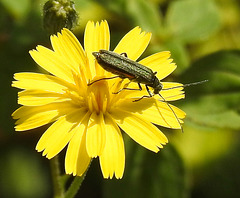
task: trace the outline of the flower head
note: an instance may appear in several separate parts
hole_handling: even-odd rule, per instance
[[[95,24],[90,21],[86,25],[84,40],[84,49],[74,35],[68,29],[64,29],[56,35],[51,36],[51,42],[53,50],[38,45],[36,50],[31,50],[30,54],[37,64],[50,74],[30,73],[18,73],[14,75],[15,80],[12,85],[23,90],[19,94],[18,104],[24,105],[13,113],[13,118],[17,119],[15,131],[23,131],[33,129],[52,122],[52,124],[44,133],[37,144],[36,149],[49,159],[57,155],[63,148],[67,146],[65,161],[65,170],[67,174],[82,175],[87,168],[92,158],[99,157],[101,168],[104,178],[122,178],[125,164],[125,154],[122,130],[138,143],[144,147],[154,152],[158,152],[168,141],[166,137],[154,124],[170,128],[180,129],[185,113],[181,110],[166,102],[184,98],[183,87],[180,83],[162,82],[163,88],[160,93],[164,100],[157,95],[150,98],[145,98],[137,102],[132,102],[137,98],[147,94],[146,88],[141,91],[133,90],[124,90],[117,94],[112,94],[124,87],[137,87],[137,84],[133,82],[129,84],[129,80],[117,78],[110,80],[101,80],[88,87],[88,81],[114,76],[109,72],[105,71],[97,62],[92,53],[104,49],[109,50],[110,39],[109,28],[106,20]],[[117,53],[126,53],[130,59],[136,61],[146,48],[150,40],[151,34],[142,32],[140,28],[136,27],[125,35],[113,51]],[[171,52],[159,52],[148,57],[138,62],[158,72],[156,76],[161,80],[172,73],[176,66],[169,57]]]

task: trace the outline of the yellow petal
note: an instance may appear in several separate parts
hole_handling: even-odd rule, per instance
[[[145,58],[140,61],[139,62],[139,63],[152,69],[154,71],[152,72],[157,72],[156,76],[157,76],[159,80],[160,80],[166,77],[170,74],[176,69],[176,65],[174,63],[170,63],[172,62],[172,59],[169,59],[170,55],[170,52],[166,51],[162,52],[160,52],[152,55]]]
[[[89,62],[89,66],[91,70],[92,76],[93,77],[97,75],[103,75],[105,71],[97,64],[95,64],[96,62],[94,57],[92,54],[92,52],[97,52],[101,49],[104,49],[109,50],[110,40],[110,36],[109,29],[107,21],[103,20],[100,24],[98,22],[95,24],[91,21],[88,22],[86,26],[84,38],[84,46]]]
[[[163,84],[163,88],[160,92],[160,95],[162,96],[156,95],[154,97],[155,99],[163,101],[172,101],[181,99],[185,98],[185,95],[183,89],[183,85],[180,83],[161,82],[162,86]],[[149,94],[144,84],[140,84],[142,89],[143,90],[139,90],[139,87],[137,83],[135,82],[131,82],[133,83],[128,84],[127,88],[136,89],[134,90],[122,90],[120,93],[116,94],[115,94],[112,96],[116,98],[114,99],[133,98],[132,101],[133,101],[142,97],[143,96],[149,96]],[[111,92],[115,93],[122,89],[124,87],[117,87]],[[153,88],[149,87],[148,87],[151,93],[153,93]],[[146,99],[145,97],[144,100]]]
[[[163,98],[162,99],[164,98],[165,101],[172,101],[181,99],[185,98],[185,95],[183,90],[184,86],[183,88],[184,85],[180,83],[166,82],[161,82],[163,86],[163,88],[160,92],[160,94]],[[160,99],[161,101],[161,98]]]
[[[74,88],[73,84],[67,83],[66,81],[62,80],[61,79],[54,76],[44,74],[34,73],[15,73],[14,75],[14,79],[18,81],[13,81],[12,86],[15,87],[22,89],[35,89],[47,91],[52,92],[60,93],[64,93],[66,88],[74,89]]]
[[[129,112],[118,109],[119,110],[111,112],[112,117],[115,119],[117,123],[131,138],[144,147],[154,152],[158,152],[160,147],[161,149],[168,141],[165,135],[156,127],[147,120],[145,120],[136,114],[129,113]]]
[[[54,102],[58,102],[69,101],[69,98],[65,98],[62,94],[57,93],[53,93],[44,91],[34,90],[24,90],[26,91],[19,92],[18,95],[18,104],[24,105],[27,106],[39,106],[49,104]]]
[[[120,101],[118,107],[122,110],[128,111],[137,114],[142,117],[142,118],[158,125],[170,128],[181,129],[179,122],[182,123],[182,119],[185,117],[185,113],[181,110],[174,106],[169,104],[169,107],[166,102],[162,102],[154,99],[155,98],[147,98],[136,102],[132,102],[132,100],[130,99],[123,100],[120,104]],[[118,110],[114,110],[112,111],[116,111]]]
[[[148,111],[148,110],[145,112],[152,113],[154,113],[150,111],[154,109],[155,107],[154,112],[156,112],[156,108],[159,116],[160,115],[162,123],[157,123],[155,119],[155,123],[166,127],[178,129],[181,129],[181,127],[180,123],[183,123],[182,119],[184,118],[186,114],[180,109],[174,106],[169,104],[166,102],[157,101],[154,103],[154,107],[149,109],[149,112]]]
[[[122,178],[124,170],[125,162],[125,156],[124,145],[122,136],[121,132],[116,124],[112,119],[108,113],[105,118],[106,139],[106,142],[104,150],[102,154],[99,158],[100,158],[100,162],[101,168],[103,175],[104,178],[112,178],[115,173],[116,178],[118,179]]]
[[[178,89],[182,90],[184,87],[185,86],[181,83],[171,82],[161,82],[163,86],[163,90],[166,90],[171,89],[171,90]],[[173,87],[175,89],[172,89]]]
[[[37,46],[36,50],[33,50],[29,51],[30,54],[36,63],[44,69],[52,74],[69,82],[73,82],[72,70],[71,67],[69,67],[59,55],[51,50],[42,46]]]
[[[104,120],[102,112],[100,112],[97,116],[97,112],[93,112],[90,118],[88,125],[86,140],[86,142],[87,152],[90,157],[95,157],[100,156],[105,146],[106,137],[106,133],[104,129],[103,130],[104,124]]]
[[[16,128],[15,126],[16,131],[21,131],[33,129],[44,125],[50,123],[54,121],[59,117],[75,110],[77,108],[72,103],[68,102],[58,102],[60,103],[55,103],[42,106],[32,106],[34,107],[29,106],[25,106],[21,107],[15,111],[12,115],[14,119],[20,119],[16,121]]]
[[[61,33],[58,33],[58,35],[52,35],[51,38],[51,42],[54,50],[67,64],[71,69],[74,72],[79,73],[79,69],[80,67],[84,67],[86,64],[86,56],[84,51],[81,45],[77,39],[71,31],[65,28],[64,28]]]
[[[86,149],[86,133],[89,119],[90,113],[87,113],[80,122],[78,126],[75,127],[75,130],[74,135],[70,141],[68,146],[66,155],[65,160],[65,168],[66,174],[71,174],[81,176],[86,170],[89,164],[91,159],[88,155]]]
[[[108,106],[109,107],[111,108],[115,103],[125,97],[129,94],[132,93],[125,90],[120,91],[122,88],[127,87],[130,81],[127,79],[123,79],[117,78],[116,80],[111,82],[112,83],[109,83],[110,90],[111,91],[109,92],[114,94],[110,94],[111,99],[112,98]]]
[[[145,50],[149,43],[151,38],[151,33],[149,33],[141,32],[141,28],[137,27],[136,27],[133,29],[124,36],[118,44],[114,50],[114,52],[121,54],[122,53],[126,53],[128,57],[129,58],[133,60],[137,60]]]
[[[85,114],[85,112],[78,110],[74,112],[65,116],[60,117],[56,122],[54,122],[42,136],[39,141],[35,149],[39,152],[43,151],[43,157],[45,154],[47,158],[50,159],[58,154],[67,144],[75,132],[75,127],[79,122]]]

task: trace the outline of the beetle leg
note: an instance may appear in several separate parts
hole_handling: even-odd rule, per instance
[[[126,52],[122,52],[124,53],[119,54],[125,56],[127,58],[128,57]]]
[[[147,85],[145,85],[147,91],[150,97],[154,96],[153,95],[150,91]]]
[[[119,76],[112,76],[114,77],[103,78],[93,81],[90,83],[89,81],[87,85],[89,86],[99,81],[104,80],[108,80],[116,78],[122,78]]]
[[[118,91],[113,93],[113,94],[117,94],[124,90],[130,90],[141,91],[142,89],[142,88],[140,84],[141,83],[138,83],[139,89],[131,88],[126,87],[121,89]]]
[[[134,102],[136,102],[142,100],[144,98],[149,98],[153,97],[153,95],[150,91],[147,85],[145,85],[147,91],[149,95],[145,95],[140,98],[133,101]],[[139,82],[138,84],[140,85]]]
[[[178,117],[177,116],[173,109],[170,105],[160,93],[157,94],[162,98],[162,102],[165,102],[169,108],[172,112],[177,121],[180,126],[182,132],[184,132]]]

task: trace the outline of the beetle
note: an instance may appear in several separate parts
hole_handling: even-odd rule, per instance
[[[150,96],[144,96],[137,100],[136,101],[140,100],[145,97],[151,97],[155,94],[159,94],[163,87],[162,83],[160,81],[156,76],[157,72],[154,72],[149,68],[139,63],[128,58],[126,53],[118,54],[114,52],[102,49],[98,52],[94,52],[92,53],[95,57],[100,66],[107,71],[117,75],[118,76],[107,78],[105,78],[99,79],[88,84],[89,85],[90,85],[100,80],[116,78],[118,77],[123,79],[127,78],[131,81],[138,83],[139,89],[124,88],[122,89],[135,90],[142,90],[141,84],[145,84],[146,89],[149,95]],[[152,95],[148,87],[152,87],[154,91]]]
[[[88,83],[88,86],[91,85],[96,82],[109,79],[118,78],[118,77],[123,79],[127,78],[131,81],[138,83],[139,89],[128,88],[124,88],[117,92],[118,94],[121,90],[125,89],[130,90],[142,90],[141,84],[145,84],[146,89],[149,95],[150,96],[144,96],[137,100],[134,101],[136,101],[140,100],[145,97],[151,97],[155,94],[157,94],[162,98],[164,102],[166,102],[159,92],[163,90],[163,86],[159,79],[156,76],[157,72],[154,72],[149,68],[139,63],[128,58],[126,53],[117,54],[117,53],[110,51],[102,49],[98,51],[100,52],[94,52],[92,53],[101,67],[107,71],[117,75],[117,76],[106,78],[102,78],[94,81],[90,83]],[[196,85],[201,84],[208,81],[209,80],[202,80],[204,81],[195,82],[182,85],[164,89],[165,90],[191,86],[192,85]],[[152,95],[148,87],[152,87],[154,91]]]
[[[117,76],[106,78],[102,78],[92,82],[87,85],[90,85],[101,80],[113,79],[118,77],[123,79],[127,78],[131,81],[138,83],[139,89],[127,88],[123,88],[116,93],[118,93],[123,90],[137,90],[141,91],[142,89],[141,84],[145,84],[146,89],[149,95],[147,96],[145,95],[138,99],[133,101],[134,102],[138,101],[144,98],[149,98],[153,96],[154,94],[158,94],[162,99],[168,106],[170,108],[179,124],[181,126],[179,119],[172,108],[168,103],[161,95],[159,92],[163,89],[163,86],[159,79],[156,76],[157,72],[154,72],[149,68],[139,63],[128,58],[126,53],[117,54],[117,53],[110,51],[101,49],[99,52],[94,52],[92,53],[101,67],[107,71],[117,75]],[[152,87],[154,91],[152,95],[148,87]]]
[[[172,108],[164,98],[159,92],[163,90],[163,86],[159,79],[156,76],[157,72],[154,72],[149,68],[139,63],[128,58],[126,53],[118,54],[114,52],[102,49],[97,52],[92,53],[101,67],[107,71],[117,75],[117,76],[106,78],[102,78],[94,81],[88,84],[88,86],[92,85],[92,84],[101,80],[106,80],[116,78],[120,78],[124,79],[127,78],[131,81],[138,83],[139,89],[127,88],[123,88],[116,93],[118,93],[123,90],[142,90],[141,84],[145,84],[146,89],[149,95],[147,96],[145,95],[138,99],[133,101],[134,102],[138,101],[144,98],[148,98],[153,97],[154,94],[158,94],[162,99],[162,101],[166,103],[173,113],[180,126],[181,126],[179,119]],[[200,84],[208,80],[203,80],[205,81],[196,82],[170,88],[164,89],[165,90],[173,89],[183,87],[187,87],[187,86]],[[154,91],[151,93],[148,87],[152,87]],[[182,132],[184,130],[181,128]]]

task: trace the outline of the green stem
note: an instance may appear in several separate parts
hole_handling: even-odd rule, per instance
[[[66,197],[64,195],[64,186],[62,182],[61,181],[61,176],[60,172],[58,156],[57,156],[50,160],[50,162],[51,170],[53,183],[54,193],[54,198],[62,198]]]
[[[64,179],[61,175],[59,165],[58,156],[57,156],[50,160],[52,176],[54,192],[54,198],[73,198],[77,193],[86,175],[87,171],[86,169],[85,173],[81,176],[75,176],[73,181],[67,191],[65,193],[65,186],[66,180],[67,178]],[[91,163],[90,162],[88,167],[89,168]]]
[[[71,186],[68,189],[65,195],[66,198],[73,198],[77,193],[86,175],[87,171],[87,169],[84,174],[81,176],[75,176],[75,177],[72,183],[71,182]]]

